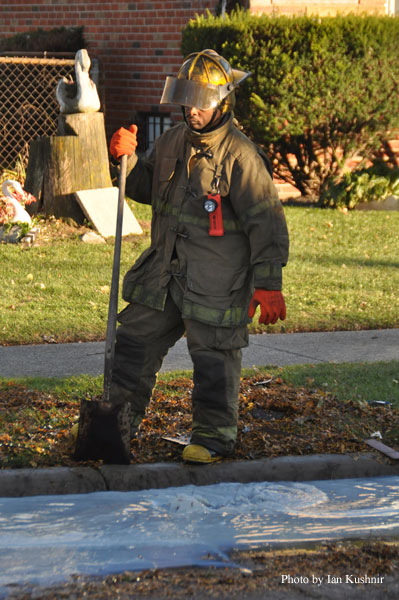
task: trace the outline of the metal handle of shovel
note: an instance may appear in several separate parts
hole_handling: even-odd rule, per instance
[[[123,214],[125,195],[127,156],[123,155],[121,159],[120,168],[118,202],[115,239],[111,285],[108,316],[106,335],[104,365],[104,378],[103,401],[109,401],[109,398],[115,350],[116,329],[119,289],[119,281],[121,249]]]

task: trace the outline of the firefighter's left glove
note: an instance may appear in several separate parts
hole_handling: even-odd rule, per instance
[[[254,316],[257,306],[260,305],[261,313],[259,320],[259,323],[266,324],[275,324],[278,319],[284,320],[286,317],[286,307],[284,297],[280,291],[272,290],[266,290],[257,288],[254,292],[253,296],[250,302],[248,313],[249,319]]]
[[[125,155],[129,156],[134,153],[137,147],[137,125],[131,124],[128,130],[122,127],[118,129],[113,135],[110,142],[110,152],[112,156],[115,160],[119,160],[121,156]]]

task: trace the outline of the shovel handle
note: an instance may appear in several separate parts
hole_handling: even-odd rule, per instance
[[[112,275],[107,326],[105,346],[104,369],[104,380],[103,401],[109,401],[110,390],[115,350],[116,328],[118,303],[121,248],[123,215],[123,211],[125,195],[127,156],[123,154],[120,164],[119,185],[116,227],[114,250]]]

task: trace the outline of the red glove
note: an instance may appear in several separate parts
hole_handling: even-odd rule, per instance
[[[134,153],[136,149],[137,145],[137,132],[138,130],[137,125],[133,124],[129,126],[129,130],[123,127],[118,129],[113,135],[110,142],[110,152],[114,159],[119,160],[122,155],[130,155]]]
[[[279,318],[283,321],[286,317],[286,307],[284,298],[280,291],[259,289],[255,289],[255,291],[249,305],[248,315],[251,319],[254,315],[257,307],[259,304],[261,308],[261,314],[259,319],[259,323],[268,324],[275,324]]]

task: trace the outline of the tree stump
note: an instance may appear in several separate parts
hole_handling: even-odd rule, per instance
[[[108,155],[103,112],[58,115],[58,130],[56,136],[38,138],[31,143],[26,178],[24,188],[36,197],[37,202],[31,205],[33,211],[57,217],[69,217],[81,224],[84,220],[85,216],[74,195],[75,191],[111,187],[112,183],[110,175]]]

